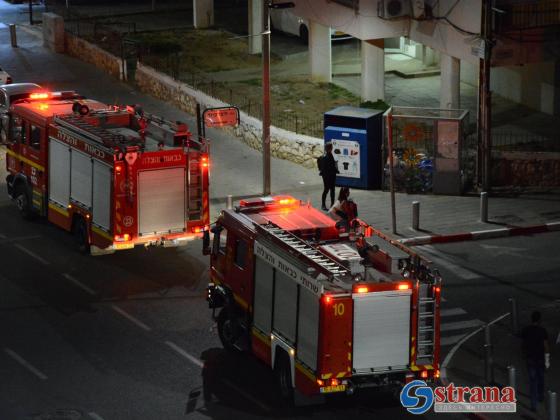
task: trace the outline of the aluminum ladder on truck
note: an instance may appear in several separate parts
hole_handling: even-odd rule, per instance
[[[326,256],[322,252],[307,244],[307,242],[292,233],[281,228],[275,224],[270,222],[265,225],[257,225],[257,228],[266,234],[275,238],[297,253],[303,256],[315,267],[329,277],[343,277],[350,274],[349,270],[348,270],[337,262]]]
[[[418,302],[418,321],[417,348],[417,356],[416,365],[423,365],[433,363],[435,346],[436,324],[435,320],[436,310],[436,302],[433,285],[426,283],[420,283],[419,287]]]
[[[77,116],[69,114],[69,115],[54,116],[54,122],[69,130],[80,134],[85,137],[93,140],[107,147],[115,146],[118,143],[122,143],[125,139],[125,137],[121,135],[113,134],[101,128],[88,123],[81,118]]]

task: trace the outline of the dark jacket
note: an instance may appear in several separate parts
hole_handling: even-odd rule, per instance
[[[321,176],[325,178],[334,179],[335,178],[338,171],[336,162],[332,154],[333,153],[327,153],[324,157],[322,163],[322,165]]]

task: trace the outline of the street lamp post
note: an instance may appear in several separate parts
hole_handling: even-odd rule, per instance
[[[263,195],[267,196],[271,194],[271,168],[270,145],[271,141],[270,136],[270,126],[271,122],[270,109],[270,38],[271,34],[270,27],[270,8],[278,9],[292,8],[296,5],[292,2],[274,3],[270,0],[263,0],[263,21],[262,44],[262,49],[263,73],[262,77],[263,99],[263,115],[262,119],[263,123],[262,132],[263,164]]]
[[[263,25],[262,48],[263,73],[262,76],[263,102],[262,135],[263,161],[263,196],[271,195],[271,169],[270,146],[270,14],[271,0],[264,0],[263,11]]]

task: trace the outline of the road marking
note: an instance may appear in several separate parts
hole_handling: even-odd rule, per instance
[[[463,329],[467,329],[471,328],[478,327],[484,324],[484,322],[475,318],[474,320],[470,320],[462,321],[447,323],[442,323],[441,328],[440,326],[440,331],[444,332],[447,331],[451,331]]]
[[[262,409],[265,411],[270,412],[272,411],[270,407],[257,399],[239,387],[231,382],[227,379],[222,379],[222,383],[223,383],[238,393],[246,399],[257,405]]]
[[[112,305],[112,308],[118,313],[139,327],[145,330],[146,331],[151,331],[151,328],[145,324],[116,305]]]
[[[165,341],[166,344],[182,356],[184,357],[199,367],[202,368],[204,367],[204,363],[202,361],[188,353],[180,347],[174,343],[170,341]]]
[[[16,361],[21,365],[38,377],[39,379],[44,380],[48,379],[48,377],[28,362],[22,357],[18,354],[12,350],[8,348],[4,348],[5,352]]]
[[[465,335],[466,334],[460,334],[458,335],[448,336],[440,338],[440,345],[443,346],[449,346],[454,344],[460,341]]]
[[[440,316],[443,317],[451,316],[462,315],[467,314],[467,313],[464,309],[460,308],[451,308],[449,309],[444,309],[440,310]]]
[[[15,244],[14,247],[18,248],[18,249],[32,257],[38,261],[45,265],[49,265],[50,263],[46,260],[42,258],[42,257],[31,251],[25,247],[20,244]]]
[[[81,282],[77,279],[71,275],[67,273],[63,273],[62,276],[74,284],[78,287],[90,294],[90,295],[95,296],[97,295],[97,292]]]
[[[94,412],[90,412],[88,413],[89,417],[90,417],[94,420],[105,420],[102,417]]]

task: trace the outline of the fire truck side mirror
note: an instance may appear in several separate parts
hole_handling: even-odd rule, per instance
[[[210,233],[207,229],[205,232],[204,230],[202,241],[203,239],[203,255],[209,255],[211,254],[210,241]]]

